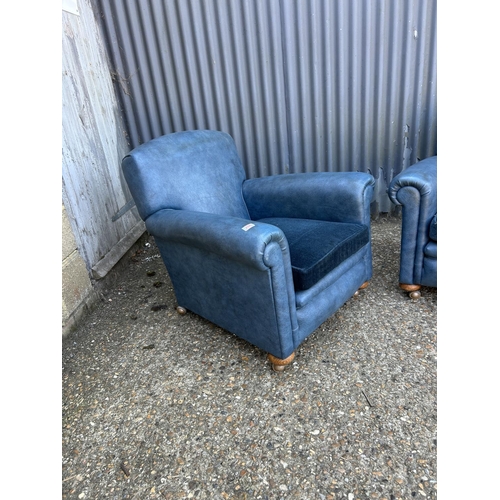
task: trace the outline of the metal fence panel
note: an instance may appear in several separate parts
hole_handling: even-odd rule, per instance
[[[111,61],[129,130],[131,148],[161,134],[190,129],[214,129],[226,131],[234,138],[249,177],[295,172],[326,171],[370,171],[377,180],[376,194],[377,210],[385,212],[393,208],[385,192],[392,177],[414,162],[437,153],[436,118],[436,0],[167,0],[101,0],[103,26],[108,37]]]

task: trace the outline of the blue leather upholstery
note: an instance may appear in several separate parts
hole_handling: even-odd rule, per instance
[[[437,287],[437,155],[423,160],[409,167],[396,176],[392,181],[388,189],[389,197],[394,204],[402,206],[402,226],[399,281],[402,288],[409,289],[406,285],[415,285],[414,289],[418,289],[419,285]]]
[[[370,230],[370,203],[373,196],[374,179],[371,175],[357,172],[343,173],[290,174],[247,180],[233,140],[227,133],[206,130],[180,132],[160,137],[133,149],[122,161],[122,168],[130,190],[148,230],[154,237],[172,281],[179,305],[201,316],[282,360],[289,357],[305,338],[347,301],[373,275]],[[298,262],[302,275],[294,280],[293,262]],[[301,240],[301,231],[311,236]],[[294,240],[294,247],[290,246],[287,236]]]

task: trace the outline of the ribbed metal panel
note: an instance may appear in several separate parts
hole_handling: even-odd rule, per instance
[[[436,0],[152,0],[144,3],[134,0],[101,0],[102,17],[109,40],[110,54],[129,129],[131,147],[163,134],[188,129],[222,129],[233,135],[249,177],[291,172],[369,170],[377,180],[376,199],[380,212],[393,208],[386,194],[386,187],[394,175],[416,161],[436,153]]]

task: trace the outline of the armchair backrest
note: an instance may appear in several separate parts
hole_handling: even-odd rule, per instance
[[[151,214],[163,209],[177,209],[211,213],[238,217],[249,219],[248,211],[242,195],[242,186],[246,176],[234,142],[231,136],[223,132],[204,130],[196,130],[168,134],[152,140],[139,146],[130,152],[122,161],[122,168],[128,185],[142,219],[146,220]]]

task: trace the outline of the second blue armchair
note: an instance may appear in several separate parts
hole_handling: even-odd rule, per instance
[[[411,298],[416,299],[421,297],[420,286],[437,287],[437,156],[432,156],[412,165],[404,170],[393,179],[388,189],[389,198],[396,205],[402,206],[402,216],[399,283],[401,288],[409,293]]]
[[[372,275],[372,257],[370,223],[370,204],[373,194],[374,179],[370,174],[355,172],[286,174],[247,180],[233,140],[227,133],[206,130],[173,133],[152,140],[134,149],[122,160],[122,168],[139,213],[156,242],[174,287],[179,313],[190,311],[199,315],[267,352],[274,369],[280,371],[293,360],[297,346],[360,289],[365,287]]]

